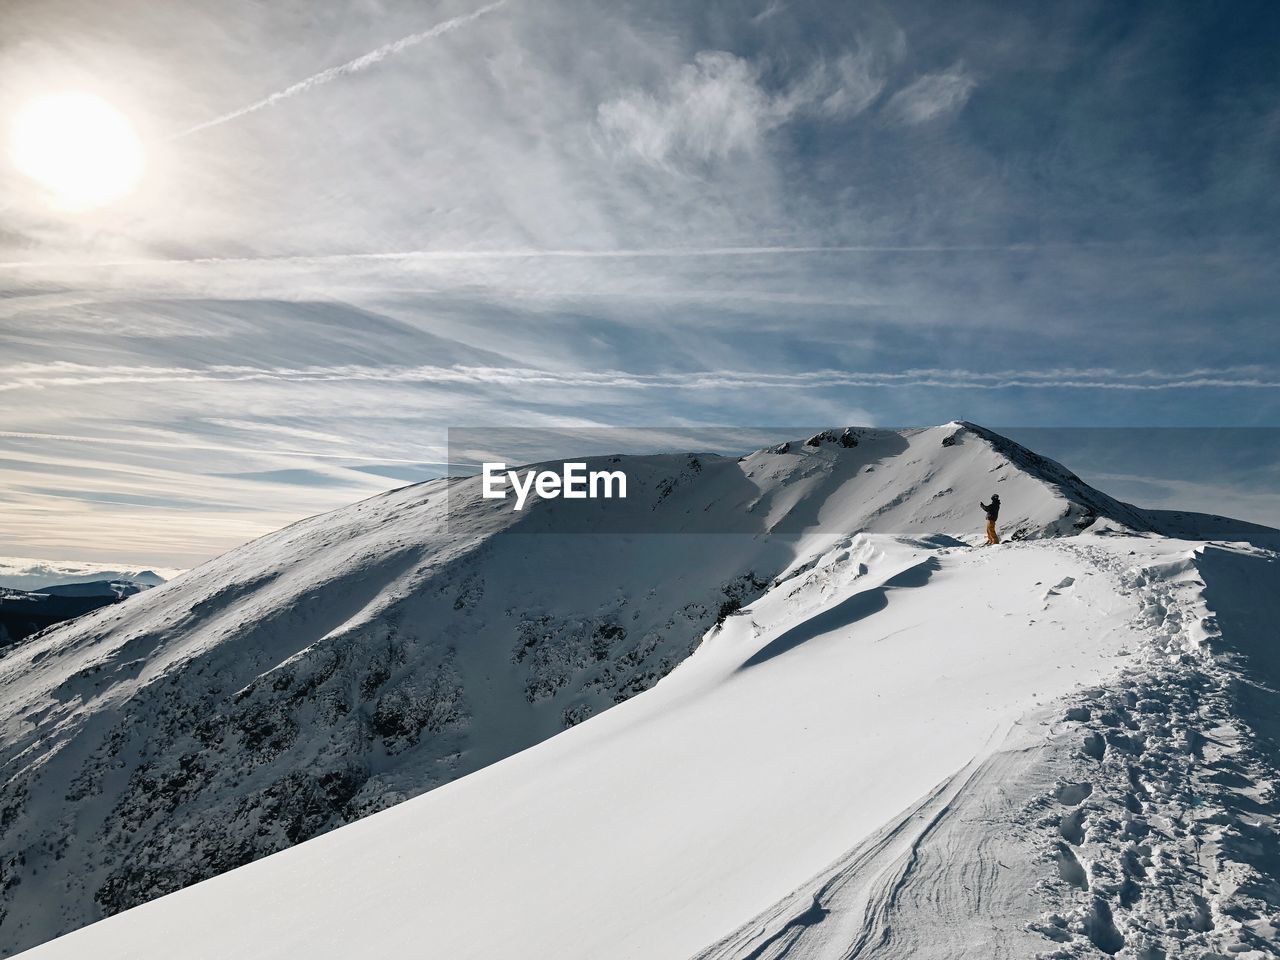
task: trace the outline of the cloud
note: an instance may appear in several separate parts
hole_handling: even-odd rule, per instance
[[[896,54],[896,47],[886,52],[864,46],[829,59],[817,58],[779,89],[770,89],[764,82],[767,64],[723,51],[703,50],[681,68],[662,90],[634,89],[598,107],[598,123],[611,143],[643,161],[660,167],[710,163],[757,153],[768,133],[798,118],[848,119],[862,113],[880,94],[885,85],[884,62]]]
[[[878,58],[868,50],[844,53],[832,63],[822,61],[814,66],[803,88],[813,99],[808,103],[802,102],[802,107],[829,118],[846,119],[862,113],[880,94],[886,84],[885,75],[879,70]]]
[[[198,555],[372,489],[349,474],[346,487],[267,484],[210,475],[346,469],[376,461],[428,462],[451,422],[527,424],[579,416],[604,424],[842,422],[858,407],[886,424],[947,421],[1071,423],[1273,422],[1280,413],[1275,270],[1274,77],[1261,69],[1262,30],[1221,47],[1220,10],[1186,5],[1161,18],[1127,16],[1105,37],[1068,5],[1036,5],[986,19],[946,7],[757,0],[743,7],[656,0],[642,4],[518,3],[425,44],[422,3],[242,4],[197,0],[149,5],[147,17],[120,17],[113,4],[16,0],[0,69],[0,100],[16,102],[67,82],[97,92],[129,114],[154,150],[146,183],[122,205],[73,223],[52,216],[13,178],[1,178],[0,391],[0,552],[14,552],[12,496],[23,500],[22,541],[38,552],[149,542]],[[47,491],[75,489],[210,503],[207,522],[187,512],[100,503],[84,511]],[[1222,55],[1245,67],[1205,73],[1203,95],[1170,95],[1191,66]],[[166,134],[235,115],[242,118],[176,141]],[[446,0],[440,21],[490,0]],[[226,525],[228,498],[244,504],[242,520]]]
[[[599,106],[600,127],[617,143],[644,161],[657,165],[687,161],[703,163],[757,150],[762,135],[786,120],[785,114],[758,83],[758,71],[747,61],[728,52],[704,51],[682,68],[666,90],[658,94],[638,90]]]
[[[348,262],[415,261],[553,260],[722,258],[774,256],[782,257],[848,253],[910,253],[1027,251],[1053,245],[1016,244],[864,244],[733,246],[670,246],[643,248],[561,249],[430,249],[300,255],[107,260],[32,260],[0,261],[0,270],[17,271],[113,268],[255,264],[291,264],[318,265]]]
[[[231,446],[189,439],[157,440],[123,437],[87,436],[20,431],[0,431],[0,438],[16,440],[31,440],[78,444],[132,447],[161,450],[188,451],[197,450],[227,454],[260,455],[265,452],[272,457],[298,457],[317,460],[365,461],[379,463],[421,464],[422,458],[398,458],[385,455],[371,456],[348,452],[328,452],[313,447],[305,449],[271,448],[257,448],[250,446]],[[214,424],[227,422],[212,417],[209,422]],[[262,430],[264,426],[258,425],[255,429]]]
[[[781,13],[786,9],[787,5],[777,0],[770,0],[770,2],[758,13],[751,17],[750,21],[753,25],[757,25],[776,16]]]
[[[469,13],[446,20],[426,30],[408,35],[340,65],[317,73],[248,105],[188,128],[175,135],[172,139],[180,139],[272,106],[280,102],[342,77],[362,71],[398,53],[445,34],[488,14],[505,5],[506,0],[498,0]]]
[[[124,562],[95,563],[86,561],[70,560],[52,561],[36,558],[2,556],[0,560],[0,586],[26,590],[33,590],[54,584],[93,578],[108,579],[124,576],[135,576],[143,571],[143,565]],[[180,568],[151,569],[168,580],[184,571]]]
[[[675,373],[647,373],[618,370],[562,370],[458,364],[447,366],[336,365],[292,368],[221,364],[204,368],[103,367],[61,362],[45,366],[26,364],[0,368],[0,373],[11,379],[0,385],[2,391],[88,387],[117,384],[277,382],[288,383],[358,382],[526,387],[720,390],[725,389],[787,390],[850,387],[978,389],[982,390],[1047,389],[1158,391],[1213,388],[1278,389],[1280,381],[1259,377],[1252,368],[1197,369],[1182,372],[1130,371],[1102,368],[988,372],[962,369],[923,368],[900,371],[856,371],[829,369],[783,373],[755,370],[697,370]],[[208,421],[223,424],[238,422],[222,418]],[[0,436],[36,436],[0,432]]]
[[[968,74],[962,64],[957,63],[946,71],[924,75],[893,95],[887,105],[887,111],[903,123],[910,125],[923,124],[958,112],[967,102],[977,84],[976,80]]]

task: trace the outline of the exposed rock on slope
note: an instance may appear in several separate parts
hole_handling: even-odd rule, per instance
[[[518,515],[502,502],[480,500],[478,478],[406,487],[261,538],[156,589],[20,644],[0,665],[0,939],[10,952],[271,853],[489,765],[650,687],[690,654],[708,629],[756,597],[815,542],[862,530],[973,539],[981,518],[976,502],[998,489],[1006,506],[1001,527],[1020,539],[1073,533],[1102,517],[1143,531],[1154,526],[1146,515],[1089,488],[1060,466],[971,424],[912,431],[841,430],[739,459],[698,454],[610,458],[597,464],[627,470],[628,500],[589,503],[565,525],[564,501],[538,501]]]
[[[0,654],[9,646],[52,626],[75,618],[102,607],[114,604],[143,588],[137,585],[120,583],[118,590],[111,589],[115,584],[101,583],[97,584],[74,585],[75,589],[64,591],[56,587],[34,592],[0,588]]]

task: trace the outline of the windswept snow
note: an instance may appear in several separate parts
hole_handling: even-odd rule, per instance
[[[835,851],[854,846],[966,768],[983,763],[1025,713],[1115,672],[1120,652],[1140,643],[1134,624],[1142,609],[1105,572],[1082,568],[1078,555],[1052,541],[983,550],[865,534],[830,545],[807,571],[788,578],[709,636],[698,652],[655,689],[524,753],[353,826],[65,938],[32,956],[162,957],[181,943],[189,956],[333,957],[438,955],[454,957],[678,957],[691,955],[821,871]],[[1045,598],[1047,587],[1072,576],[1080,583],[1070,597]]]
[[[1134,958],[1266,958],[1280,953],[1276,919],[1280,902],[1275,717],[1280,714],[1273,640],[1280,604],[1280,564],[1273,555],[1247,547],[1117,537],[1085,538],[1063,545],[1140,612],[1130,626],[1137,640],[1112,679],[1074,691],[1028,717],[997,751],[953,775],[885,827],[856,844],[826,869],[705,951],[697,960],[792,958],[1078,958],[1112,955]],[[1208,601],[1233,611],[1224,631]],[[1051,590],[1055,598],[1076,594],[1074,581]]]
[[[34,950],[32,957],[686,957],[1013,956],[1251,957],[1275,930],[1274,645],[1276,555],[1264,547],[1167,540],[1165,520],[1091,490],[1063,467],[970,424],[925,430],[834,432],[738,460],[700,455],[624,458],[633,493],[606,533],[563,534],[545,501],[517,515],[479,498],[476,480],[412,486],[282,530],[113,609],[43,635],[0,662],[5,942],[20,948],[127,906],[141,905]],[[983,500],[995,489],[1005,502],[1003,546],[976,549]],[[249,863],[148,904],[152,897]],[[689,533],[633,534],[649,525]]]

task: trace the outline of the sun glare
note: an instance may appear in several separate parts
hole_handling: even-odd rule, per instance
[[[145,164],[142,144],[126,117],[106,101],[90,94],[70,93],[45,96],[28,102],[11,120],[9,150],[14,167],[48,190],[50,202],[63,209],[86,210],[102,206],[131,192],[141,178]]]

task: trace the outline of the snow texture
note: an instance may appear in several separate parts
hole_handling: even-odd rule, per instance
[[[135,908],[35,949],[32,957],[674,957],[1000,956],[1273,957],[1276,931],[1277,560],[1263,528],[1238,527],[1259,545],[1179,541],[1202,520],[1145,513],[1090,489],[1062,467],[971,424],[913,431],[835,431],[744,458],[622,457],[638,491],[626,509],[675,512],[696,535],[509,534],[547,522],[537,507],[520,516],[475,504],[464,522],[443,523],[446,493],[475,497],[474,479],[412,486],[282,530],[117,606],[40,635],[0,661],[2,941],[12,952],[129,907]],[[981,499],[1000,491],[1007,544],[978,550]]]

